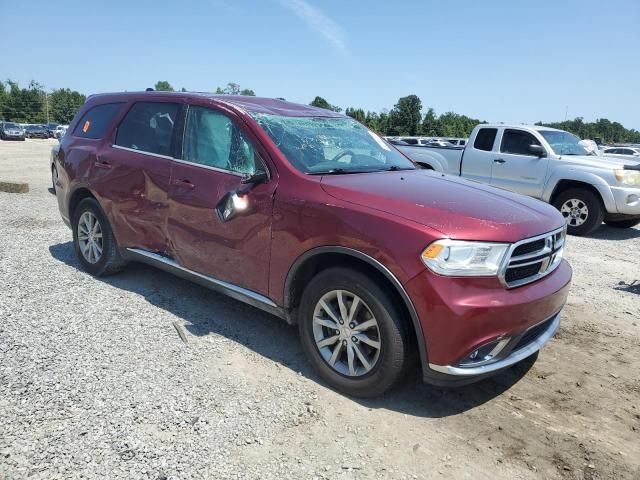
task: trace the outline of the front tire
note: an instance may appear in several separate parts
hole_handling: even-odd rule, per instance
[[[74,245],[76,255],[84,270],[95,276],[104,276],[118,272],[125,266],[125,262],[119,253],[116,241],[109,223],[96,200],[92,198],[84,198],[74,211],[72,220]]]
[[[565,218],[567,222],[567,232],[572,235],[580,236],[589,235],[599,228],[604,220],[605,210],[599,197],[592,191],[580,188],[574,188],[561,192],[554,201],[553,204]]]
[[[605,224],[606,224],[611,227],[616,228],[622,229],[631,228],[635,226],[640,224],[640,219],[627,219],[629,220],[625,220],[609,221],[605,220]]]
[[[381,394],[393,385],[403,373],[408,356],[409,338],[402,314],[387,293],[374,281],[364,274],[352,269],[335,267],[321,272],[309,282],[303,294],[298,318],[301,341],[308,359],[324,381],[337,390],[356,397],[369,397]]]

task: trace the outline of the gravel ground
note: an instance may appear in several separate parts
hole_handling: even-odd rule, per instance
[[[108,478],[137,479],[464,478],[640,478],[640,285],[640,228],[620,231],[604,227],[590,238],[569,238],[567,255],[574,268],[574,283],[559,333],[535,359],[489,380],[453,391],[422,385],[416,372],[383,397],[366,401],[347,398],[325,387],[307,365],[294,329],[262,312],[146,266],[133,265],[117,276],[96,280],[77,268],[69,231],[59,217],[55,197],[49,193],[48,157],[53,141],[31,140],[24,142],[0,142],[0,179],[30,182],[30,194],[0,194],[0,479]]]

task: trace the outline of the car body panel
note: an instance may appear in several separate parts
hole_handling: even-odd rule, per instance
[[[324,190],[334,197],[394,214],[443,232],[451,238],[511,242],[523,239],[532,231],[542,231],[551,224],[551,229],[561,227],[564,221],[555,209],[538,201],[456,177],[423,170],[404,172],[361,174],[323,177],[322,183]],[[465,201],[466,193],[473,191],[473,202]]]

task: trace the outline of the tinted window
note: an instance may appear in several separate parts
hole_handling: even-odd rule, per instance
[[[491,151],[494,143],[497,132],[497,128],[483,128],[479,130],[474,143],[474,148],[485,151]]]
[[[633,151],[629,149],[621,149],[621,153],[625,155],[633,155]]]
[[[417,139],[407,138],[403,138],[402,140],[407,143],[411,145],[415,145],[419,143]]]
[[[530,133],[518,130],[512,130],[506,129],[503,135],[501,146],[501,152],[513,154],[535,156],[534,154],[529,151],[529,146],[533,144],[540,145],[540,142],[532,135]]]
[[[120,124],[117,131],[115,145],[145,152],[168,156],[171,154],[171,143],[173,131],[179,108],[179,104],[169,103],[141,102],[134,104]]]
[[[111,104],[107,104],[99,105],[89,110],[82,118],[75,129],[74,136],[94,139],[101,138],[104,134],[107,127],[115,115],[121,107],[123,103],[115,103]]]
[[[256,161],[254,148],[241,131],[226,115],[210,109],[191,106],[188,111],[183,143],[183,160],[191,162],[243,174],[253,174],[256,170]]]

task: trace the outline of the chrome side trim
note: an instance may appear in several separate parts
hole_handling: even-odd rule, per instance
[[[459,367],[447,365],[440,365],[429,363],[429,367],[433,370],[442,373],[454,376],[461,376],[468,377],[486,374],[500,370],[511,366],[523,360],[538,351],[551,339],[558,329],[560,324],[560,312],[555,316],[549,328],[537,338],[533,340],[528,344],[517,350],[512,351],[507,357],[492,363],[476,367]]]
[[[163,155],[145,151],[141,150],[138,150],[113,144],[112,143],[112,148],[118,149],[135,153],[161,158],[169,160],[174,160],[174,158],[170,156]]]
[[[183,160],[182,159],[172,158],[173,161],[184,164],[214,171],[241,177],[243,176],[243,174],[229,170],[220,168]]]
[[[285,318],[285,314],[284,310],[267,297],[251,290],[246,289],[234,284],[223,281],[213,277],[207,276],[183,267],[174,261],[168,258],[153,252],[135,248],[126,248],[124,253],[130,259],[154,266],[185,279],[189,280],[243,302],[279,317]]]

